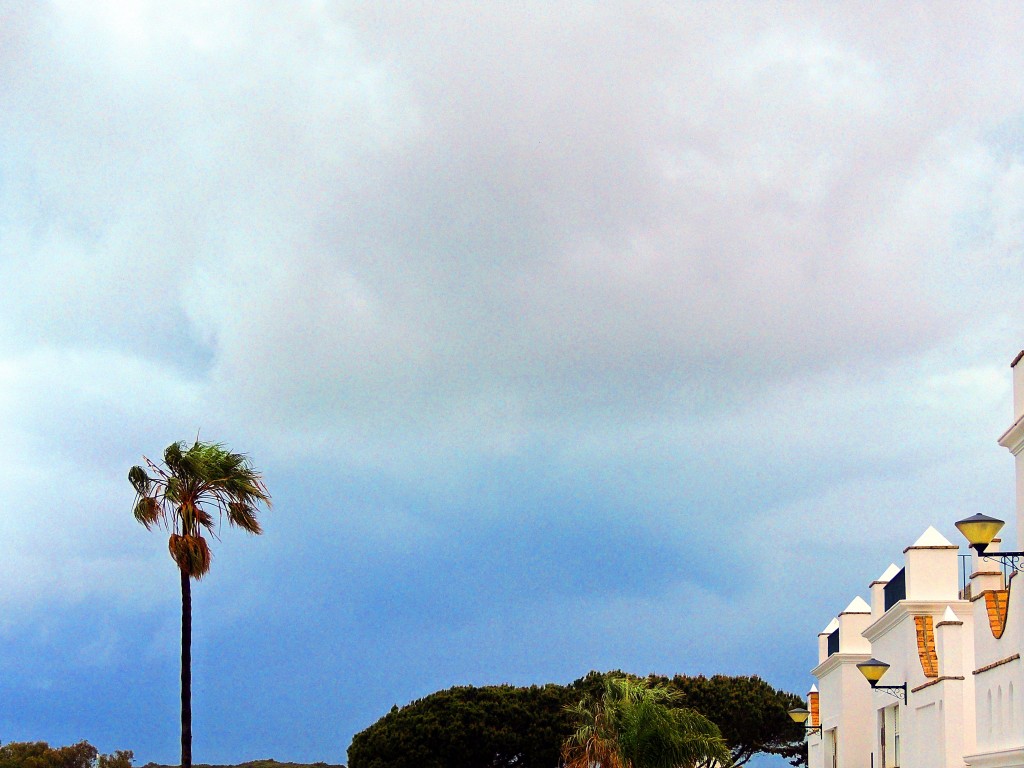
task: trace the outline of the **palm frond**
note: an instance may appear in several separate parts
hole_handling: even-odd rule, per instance
[[[257,535],[262,533],[262,529],[256,517],[254,508],[243,502],[229,502],[227,506],[227,516],[230,524],[241,528],[246,531]]]
[[[129,480],[137,496],[133,511],[135,518],[149,529],[156,524],[165,524],[173,532],[168,545],[173,558],[183,572],[198,580],[210,568],[210,550],[200,531],[204,529],[216,538],[215,522],[226,516],[230,525],[254,534],[263,532],[257,517],[259,506],[271,507],[271,498],[259,472],[253,468],[244,454],[232,452],[219,443],[196,442],[190,445],[182,441],[170,444],[163,452],[164,467],[143,457],[150,471],[134,466],[129,472]]]
[[[183,443],[175,442],[168,446],[165,450],[163,455],[165,465],[170,469],[172,473],[178,473],[181,467],[182,457],[182,449]]]
[[[207,530],[212,530],[214,523],[214,518],[208,511],[201,507],[197,506],[195,509],[196,524],[204,526]]]
[[[171,534],[168,547],[172,557],[178,565],[180,570],[192,578],[199,580],[209,571],[211,562],[212,556],[206,541],[202,536]]]
[[[697,712],[674,705],[680,694],[664,685],[651,685],[634,678],[606,678],[604,693],[598,701],[586,700],[566,708],[578,725],[577,729],[563,746],[562,756],[568,768],[692,768],[708,761],[722,768],[731,765],[730,753],[716,726]]]
[[[161,509],[156,499],[152,497],[142,496],[138,500],[133,511],[134,518],[149,530],[161,521]]]
[[[144,496],[148,495],[152,486],[152,482],[145,470],[140,466],[136,465],[129,470],[128,477],[131,485],[139,496]]]

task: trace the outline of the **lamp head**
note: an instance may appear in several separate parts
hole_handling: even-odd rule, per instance
[[[795,707],[787,711],[789,715],[794,722],[802,724],[806,722],[810,714],[808,710],[802,707]]]
[[[867,661],[855,665],[868,681],[873,689],[876,686],[881,678],[890,667],[888,663],[872,658]]]
[[[984,515],[979,513],[954,523],[968,541],[971,547],[980,555],[984,553],[988,545],[1004,525],[1004,521]]]

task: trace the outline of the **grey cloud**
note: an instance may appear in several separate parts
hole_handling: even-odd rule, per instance
[[[1000,17],[963,20],[952,6],[922,29],[912,10],[832,12],[808,5],[730,14],[699,5],[646,13],[632,6],[406,7],[267,3],[165,11],[155,4],[17,6],[3,59],[3,238],[0,242],[0,349],[10,367],[32,372],[25,350],[42,344],[54,355],[33,385],[15,388],[11,408],[61,456],[59,420],[78,423],[73,443],[111,422],[170,419],[173,434],[222,428],[284,463],[322,451],[358,465],[438,464],[463,449],[513,455],[525,446],[571,440],[613,446],[647,428],[698,453],[694,464],[739,474],[726,449],[702,436],[749,400],[771,404],[792,396],[787,386],[843,367],[877,373],[935,351],[963,347],[962,337],[1022,308],[1005,277],[1018,266],[1020,159],[1005,133],[1020,122],[1009,94],[1021,85],[1019,58]],[[124,444],[164,445],[155,427],[99,440],[96,457]],[[67,402],[48,416],[40,391]],[[777,427],[782,442],[797,416]],[[990,78],[995,56],[1005,77]]]
[[[647,15],[612,7],[532,6],[520,13],[455,6],[430,12],[307,6],[294,11],[268,4],[260,14],[251,9],[200,13],[196,5],[177,18],[145,5],[137,18],[43,15],[32,65],[15,78],[13,136],[27,158],[14,166],[55,214],[30,227],[28,210],[13,224],[35,266],[12,261],[13,287],[44,302],[33,318],[12,303],[10,322],[44,336],[134,341],[135,350],[181,349],[199,376],[287,417],[328,409],[382,426],[425,417],[442,423],[491,400],[533,419],[569,408],[658,409],[705,382],[757,366],[768,379],[818,367],[831,356],[894,357],[949,337],[952,308],[943,301],[941,266],[932,259],[959,208],[957,156],[940,139],[962,124],[929,104],[915,79],[889,77],[906,59],[900,40],[863,29],[861,20],[739,14],[730,24],[698,7]],[[920,209],[916,189],[940,184],[950,193],[939,208]],[[952,104],[974,99],[966,82],[947,89]],[[927,48],[939,79],[953,64]],[[973,122],[982,128],[996,118],[983,111]]]

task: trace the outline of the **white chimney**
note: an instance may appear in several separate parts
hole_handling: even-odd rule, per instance
[[[839,629],[839,623],[838,618],[833,618],[825,628],[818,634],[818,647],[819,653],[818,664],[823,662],[829,657],[828,648],[828,638],[833,632]]]
[[[890,564],[880,577],[871,583],[869,587],[871,599],[871,612],[873,620],[882,616],[885,611],[885,603],[884,590],[893,577],[899,573],[899,568],[894,564]]]
[[[965,675],[963,652],[963,622],[953,612],[950,606],[947,606],[940,621],[935,624],[936,648],[939,666],[939,675],[953,677],[961,677]]]

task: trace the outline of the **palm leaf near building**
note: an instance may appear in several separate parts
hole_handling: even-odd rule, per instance
[[[201,579],[210,569],[212,555],[204,533],[217,537],[216,529],[225,517],[230,525],[256,535],[263,533],[256,515],[262,505],[270,506],[271,500],[260,474],[251,466],[246,455],[231,452],[220,444],[196,441],[190,448],[183,442],[173,443],[164,450],[163,467],[143,456],[147,467],[133,466],[127,475],[136,495],[133,516],[149,530],[155,526],[170,531],[168,549],[179,570],[182,596],[181,693],[181,768],[191,768],[191,579]]]
[[[645,681],[623,677],[610,677],[605,682],[605,690],[600,698],[587,698],[567,708],[578,727],[564,744],[562,755],[566,768],[694,768],[698,766],[727,766],[731,764],[730,752],[717,727],[701,714],[689,709],[671,705],[680,694],[664,685],[649,685]]]

